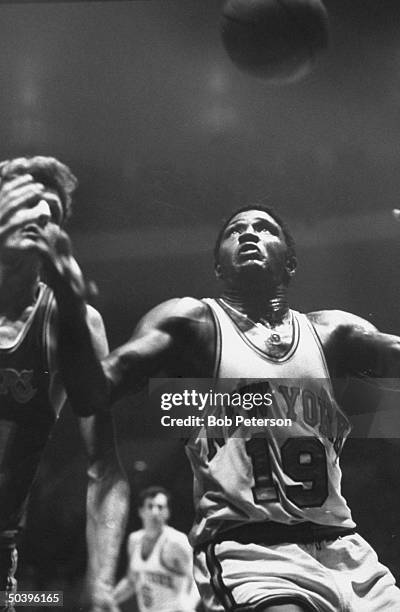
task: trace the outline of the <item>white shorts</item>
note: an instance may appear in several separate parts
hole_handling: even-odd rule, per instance
[[[400,612],[400,591],[395,585],[394,577],[386,567],[379,563],[376,553],[366,541],[357,534],[351,534],[332,540],[308,544],[283,544],[268,546],[261,544],[241,544],[231,541],[208,545],[205,550],[195,554],[194,574],[206,612],[236,611],[251,612],[266,606],[291,603],[296,604],[311,612]]]

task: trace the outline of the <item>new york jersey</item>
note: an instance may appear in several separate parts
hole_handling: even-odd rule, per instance
[[[329,526],[354,527],[350,511],[341,493],[341,474],[339,456],[344,441],[350,431],[350,424],[334,399],[333,390],[321,344],[313,327],[306,316],[295,311],[290,311],[292,326],[292,342],[286,353],[278,358],[269,357],[244,334],[218,300],[208,299],[214,317],[217,331],[217,343],[214,388],[226,390],[229,385],[231,394],[249,391],[248,399],[268,396],[268,402],[241,409],[248,419],[236,424],[235,414],[238,410],[224,406],[210,406],[204,410],[204,426],[195,432],[187,443],[186,450],[193,469],[196,516],[190,538],[193,545],[212,539],[218,533],[227,529],[254,522],[271,521],[287,524],[309,522]],[[208,415],[222,417],[218,437],[207,433]]]
[[[144,530],[140,530],[131,534],[128,541],[129,563],[129,570],[134,584],[138,604],[140,612],[192,612],[193,604],[190,598],[193,586],[193,581],[191,577],[191,568],[185,568],[185,573],[182,572],[182,561],[179,557],[179,550],[185,550],[185,557],[191,558],[190,546],[186,535],[169,526],[165,526],[148,557],[144,559],[142,555],[142,543],[144,535]]]

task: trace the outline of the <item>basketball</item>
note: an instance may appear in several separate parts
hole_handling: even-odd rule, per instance
[[[280,83],[297,81],[310,72],[318,56],[328,45],[329,24],[327,11],[320,0],[226,0],[223,5],[220,25],[223,44],[230,58],[238,68],[254,76],[263,78],[275,83]]]

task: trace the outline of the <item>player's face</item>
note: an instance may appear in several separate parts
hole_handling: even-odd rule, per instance
[[[46,188],[39,198],[35,203],[20,209],[13,215],[13,222],[23,224],[7,239],[7,245],[11,247],[15,245],[22,250],[14,252],[17,257],[21,257],[25,251],[30,254],[30,249],[42,236],[51,244],[55,242],[63,217],[63,206],[59,195],[54,189]]]
[[[223,234],[219,252],[219,263],[216,268],[217,276],[225,280],[234,280],[239,276],[263,273],[268,276],[269,280],[277,284],[283,282],[288,270],[288,260],[287,247],[284,235],[278,223],[267,212],[256,210],[249,210],[240,213],[231,219]]]
[[[139,514],[145,529],[149,527],[161,527],[167,522],[169,515],[168,499],[163,493],[159,493],[153,497],[146,498],[142,506],[139,510]]]
[[[26,222],[21,229],[21,233],[34,240],[38,233],[42,232],[50,237],[53,229],[60,226],[63,215],[63,208],[61,200],[58,194],[54,189],[46,188],[41,196],[34,205],[20,211],[26,218]]]

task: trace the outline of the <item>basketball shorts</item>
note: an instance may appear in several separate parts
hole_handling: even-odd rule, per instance
[[[194,555],[194,574],[206,612],[238,611],[243,612],[256,612],[270,605],[295,603],[308,612],[389,612],[400,611],[400,590],[396,587],[394,578],[388,569],[379,562],[376,554],[369,544],[357,533],[309,544],[287,543],[269,546],[261,544],[242,544],[232,541],[209,544]]]

